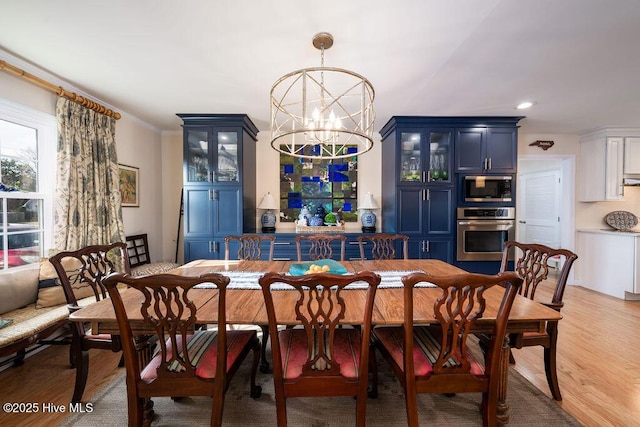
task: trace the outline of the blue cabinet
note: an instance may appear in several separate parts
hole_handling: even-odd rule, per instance
[[[510,126],[504,126],[502,123],[494,126],[490,120],[484,120],[485,127],[460,128],[456,129],[455,146],[455,171],[459,173],[498,174],[512,174],[516,172],[517,164],[517,135],[516,118]]]
[[[274,260],[297,261],[297,250],[295,242],[295,237],[299,235],[295,233],[275,233],[276,239],[274,246]],[[345,233],[347,240],[345,247],[345,261],[360,259],[359,247],[357,237],[362,233]],[[333,260],[340,260],[340,241],[335,241],[331,243],[333,252]],[[302,251],[302,255],[303,261],[308,261],[308,254]]]
[[[452,246],[453,242],[449,237],[437,238],[429,237],[431,238],[410,238],[408,246],[409,248],[409,258],[422,259],[438,259],[446,262],[452,264],[454,263],[453,255],[454,251]]]
[[[414,258],[433,258],[451,262],[453,257],[455,193],[455,181],[452,167],[454,148],[454,128],[445,123],[430,123],[425,118],[411,117],[395,117],[381,130],[382,138],[382,231],[388,233],[400,233],[409,236],[409,257]]]
[[[382,145],[382,232],[401,233],[409,236],[409,255],[413,258],[434,258],[453,263],[455,259],[455,216],[459,193],[463,189],[457,187],[461,176],[468,174],[515,174],[517,165],[517,122],[523,117],[438,117],[395,116],[381,129]]]
[[[239,235],[245,233],[255,233],[256,197],[255,185],[256,147],[257,129],[248,116],[240,114],[177,114],[183,121],[184,163],[183,180],[185,263],[196,259],[224,259],[224,236],[229,235]]]

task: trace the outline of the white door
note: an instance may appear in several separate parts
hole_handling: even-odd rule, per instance
[[[554,248],[559,248],[561,243],[560,238],[560,195],[561,191],[559,170],[553,170],[544,172],[530,173],[521,175],[519,180],[520,192],[523,196],[518,214],[518,232],[519,240],[524,243],[538,243]]]

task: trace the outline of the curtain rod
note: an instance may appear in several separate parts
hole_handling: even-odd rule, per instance
[[[51,83],[12,65],[3,60],[0,60],[0,69],[15,75],[41,87],[80,104],[85,107],[118,120],[121,118],[121,114],[102,105],[77,94],[66,90],[61,86],[57,86]]]

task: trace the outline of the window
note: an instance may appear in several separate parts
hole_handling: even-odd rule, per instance
[[[349,222],[357,222],[357,156],[335,159],[306,159],[280,154],[280,222],[293,222],[297,219],[302,207],[306,206],[313,215],[319,205],[324,207],[326,212],[336,212],[340,211],[342,220]]]
[[[33,263],[37,263],[51,245],[53,218],[52,202],[54,175],[56,132],[55,117],[0,99],[0,271]]]

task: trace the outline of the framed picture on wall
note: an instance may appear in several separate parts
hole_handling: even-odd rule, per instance
[[[139,168],[127,165],[119,164],[119,180],[122,203],[122,207],[139,207]]]

